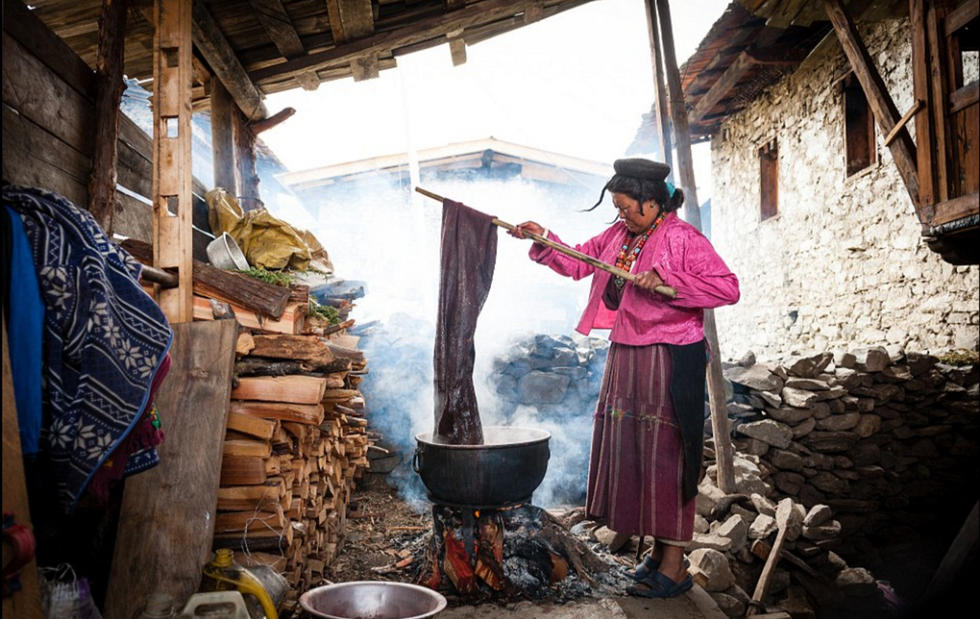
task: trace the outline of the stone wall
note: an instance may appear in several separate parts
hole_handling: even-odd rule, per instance
[[[953,347],[978,348],[978,268],[948,265],[923,244],[913,207],[880,132],[876,129],[878,162],[845,179],[843,99],[839,81],[848,64],[832,34],[800,67],[724,123],[712,141],[713,194],[713,243],[742,283],[742,298],[737,305],[718,309],[720,346],[728,358],[752,349],[762,359],[774,360],[787,352],[892,344],[914,351],[941,351]],[[913,98],[908,20],[889,20],[859,28],[900,112],[908,110]],[[761,222],[758,148],[774,138],[778,139],[778,215]]]

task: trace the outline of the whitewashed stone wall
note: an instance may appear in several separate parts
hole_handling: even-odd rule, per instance
[[[720,344],[725,357],[734,358],[751,349],[761,359],[777,359],[789,353],[885,344],[902,346],[911,351],[937,352],[954,347],[978,348],[978,268],[947,265],[921,241],[918,220],[880,131],[876,130],[878,162],[848,178],[845,173],[842,91],[834,81],[849,65],[833,37],[790,74],[739,113],[728,119],[712,141],[713,194],[712,241],[741,281],[742,299],[737,305],[718,310]],[[912,99],[911,53],[907,20],[894,20],[867,25],[860,30],[900,112],[909,109]],[[778,216],[760,222],[760,186],[758,148],[775,137],[779,143]]]

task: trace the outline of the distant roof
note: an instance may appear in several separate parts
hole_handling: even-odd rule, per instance
[[[519,175],[527,179],[562,184],[578,184],[589,178],[608,178],[613,172],[611,165],[543,150],[490,137],[424,149],[416,153],[422,171],[486,169],[498,166],[511,166],[511,170],[519,168]],[[295,190],[310,189],[335,183],[361,179],[383,174],[405,174],[409,168],[409,153],[403,152],[276,175],[279,181]]]

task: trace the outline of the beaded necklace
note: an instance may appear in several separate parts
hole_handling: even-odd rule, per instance
[[[627,272],[631,270],[632,266],[648,239],[663,220],[665,216],[662,210],[650,227],[638,237],[635,246],[631,249],[629,240],[624,241],[614,266]],[[626,279],[617,275],[614,279],[615,286],[619,289],[623,289]]]

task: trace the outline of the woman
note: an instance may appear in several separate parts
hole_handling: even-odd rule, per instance
[[[638,582],[628,592],[648,597],[673,597],[689,589],[692,583],[684,564],[683,550],[692,538],[698,480],[702,456],[706,347],[703,331],[703,309],[734,303],[739,299],[738,282],[704,236],[674,213],[683,204],[683,192],[665,181],[670,167],[643,159],[624,159],[614,162],[615,175],[606,183],[596,208],[609,190],[619,215],[614,225],[575,249],[637,275],[631,283],[541,244],[531,245],[530,258],[576,280],[593,274],[588,303],[576,331],[587,335],[592,328],[609,329],[611,343],[595,415],[586,509],[590,517],[602,519],[619,534],[654,536],[654,547],[632,574]],[[522,239],[527,231],[560,243],[560,239],[531,220],[519,225],[511,234]],[[678,294],[673,300],[654,291],[660,284],[674,288]]]

